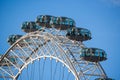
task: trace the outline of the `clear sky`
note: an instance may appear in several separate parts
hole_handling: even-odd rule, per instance
[[[22,22],[27,21],[34,21],[36,17],[36,16],[44,14],[42,15],[46,15],[45,14],[56,16],[64,16],[68,17],[73,18],[76,22],[77,27],[81,27],[86,28],[90,30],[92,34],[92,40],[85,42],[85,45],[89,47],[97,47],[103,49],[107,52],[108,56],[108,60],[104,62],[101,63],[106,72],[108,76],[117,80],[120,80],[120,46],[119,48],[120,42],[120,0],[0,0],[0,53],[3,55],[10,46],[7,43],[7,37],[12,34],[25,34],[25,33],[21,31],[21,26]]]

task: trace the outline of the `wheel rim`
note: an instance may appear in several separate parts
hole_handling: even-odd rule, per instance
[[[91,79],[98,77],[106,77],[106,76],[103,69],[102,68],[99,63],[90,62],[86,61],[84,61],[80,58],[78,53],[80,49],[80,46],[84,44],[77,43],[79,42],[74,42],[70,40],[63,36],[53,36],[53,35],[46,32],[38,32],[40,31],[36,32],[30,33],[24,36],[15,42],[7,52],[1,60],[2,61],[4,60],[9,62],[9,64],[7,64],[8,70],[4,69],[4,66],[0,66],[1,74],[2,74],[4,79],[6,79],[6,76],[11,78],[15,80],[18,78],[19,74],[21,74],[23,69],[31,62],[35,60],[40,58],[40,56],[43,56],[45,58],[47,57],[55,59],[59,59],[58,61],[63,63],[64,61],[64,64],[73,75],[74,75],[75,79],[76,80],[89,80],[92,76],[93,78]],[[16,65],[12,63],[8,60],[7,56],[16,56],[19,60],[18,62],[16,61],[18,60],[14,57],[16,60],[15,60],[17,63]],[[74,52],[74,48],[78,49],[78,51]],[[12,67],[9,65],[10,63],[12,66]],[[42,45],[42,48],[38,48],[41,47]],[[45,53],[42,55],[40,54]],[[73,55],[70,54],[73,53]],[[22,53],[21,55],[19,54]],[[61,53],[63,54],[60,54]],[[32,55],[33,54],[35,55]],[[22,56],[24,57],[21,57]]]

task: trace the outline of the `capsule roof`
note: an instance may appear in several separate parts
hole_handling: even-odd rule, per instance
[[[25,32],[27,33],[32,32],[43,29],[34,22],[32,21],[29,22],[27,21],[23,23],[21,29]]]
[[[57,18],[61,21],[64,21],[69,18],[67,17],[59,17]]]
[[[96,48],[82,48],[81,51],[80,57],[84,60],[92,62],[97,62],[106,60],[107,58],[106,52],[104,50]]]
[[[50,25],[51,23],[51,26],[57,29],[62,30],[67,30],[68,28],[75,27],[75,21],[73,19],[66,17],[53,17],[51,20]]]
[[[41,26],[43,27],[50,28],[54,27],[54,28],[62,30],[65,30],[71,27],[75,27],[75,21],[73,19],[65,17],[57,17],[49,15],[39,15],[38,17],[37,15],[36,23]]]
[[[73,19],[66,17],[58,17],[59,20],[60,18],[60,25],[71,25],[68,23],[73,22],[73,26],[75,27],[75,21]]]
[[[51,28],[50,23],[51,20],[53,16],[49,15],[39,15],[38,17],[37,15],[36,22],[39,26],[50,28]]]
[[[21,35],[10,35],[7,40],[7,42],[11,45],[15,42],[21,37],[23,36]]]
[[[79,41],[84,41],[92,39],[91,38],[91,33],[88,29],[82,28],[72,27],[74,28],[70,28],[67,30],[67,34],[66,35],[69,39]]]

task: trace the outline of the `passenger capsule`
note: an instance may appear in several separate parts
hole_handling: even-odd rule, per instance
[[[67,34],[66,35],[69,39],[77,41],[84,41],[92,39],[91,38],[91,32],[87,29],[83,28],[79,28],[73,27],[74,28],[70,28],[67,30]]]
[[[96,79],[94,80],[113,80],[115,79],[107,78],[98,78]]]
[[[48,28],[51,28],[50,22],[53,16],[49,15],[39,15],[38,17],[37,15],[36,23],[40,26]]]
[[[75,27],[75,21],[73,19],[65,17],[52,17],[51,22],[50,21],[51,26],[57,29],[61,30],[65,30],[71,27]]]
[[[39,31],[43,30],[41,26],[39,26],[34,22],[24,22],[22,25],[21,29],[25,32],[27,33],[32,32],[39,30]]]
[[[21,35],[10,35],[8,38],[7,42],[11,45],[15,42],[21,37],[23,36]]]
[[[104,50],[96,48],[82,48],[80,54],[81,52],[80,57],[84,60],[92,62],[96,62],[103,61],[107,59],[107,56]]]

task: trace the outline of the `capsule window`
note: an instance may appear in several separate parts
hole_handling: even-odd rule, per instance
[[[100,57],[103,57],[102,52],[100,52]]]
[[[99,56],[99,50],[95,50],[95,56]]]
[[[43,22],[42,21],[42,15],[41,15],[37,17],[37,21]]]
[[[73,21],[70,21],[69,24],[70,25],[72,26],[73,25]]]
[[[90,49],[87,49],[87,53],[91,54],[90,53]]]
[[[90,56],[91,54],[90,53],[86,53],[86,56]]]
[[[65,25],[69,25],[69,21],[67,19],[65,22]]]
[[[104,53],[104,57],[107,57],[107,55],[108,54]]]
[[[57,17],[54,17],[52,21],[53,21],[53,23],[57,24]]]
[[[80,57],[84,57],[85,55],[83,52],[80,56]]]

